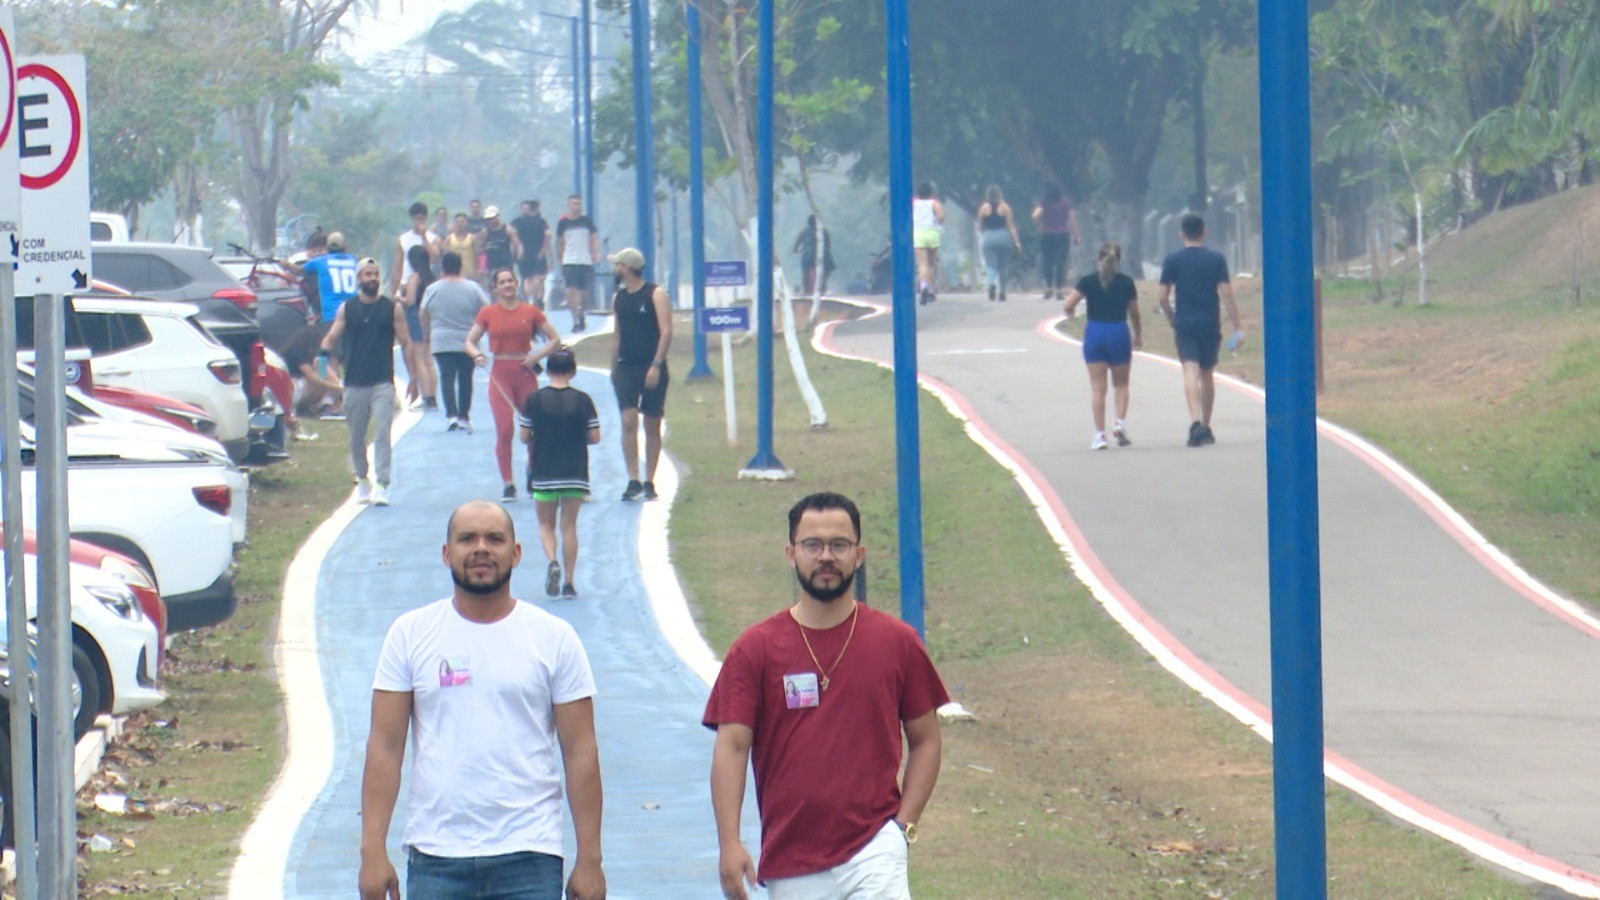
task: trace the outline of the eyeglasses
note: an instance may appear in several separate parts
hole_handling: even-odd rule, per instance
[[[797,541],[794,545],[804,556],[811,558],[818,558],[825,549],[829,550],[835,558],[843,558],[858,546],[857,542],[841,538],[833,539],[829,541],[814,538]]]

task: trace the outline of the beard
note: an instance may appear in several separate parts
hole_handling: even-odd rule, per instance
[[[796,578],[802,590],[810,597],[825,604],[833,602],[846,594],[852,587],[855,572],[851,571],[848,575],[841,575],[837,568],[824,569],[819,566],[809,577],[801,573],[799,569],[795,569]],[[818,583],[818,577],[825,571],[830,572],[839,578],[838,582],[831,586],[824,586]]]
[[[369,297],[378,295],[379,284],[372,282],[367,282],[360,285],[360,289],[361,293]]]
[[[485,581],[474,581],[467,573],[465,565],[459,567],[451,566],[451,573],[454,584],[466,591],[475,595],[484,596],[496,593],[509,583],[513,574],[509,569]]]

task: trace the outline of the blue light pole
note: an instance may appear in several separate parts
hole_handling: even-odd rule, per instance
[[[774,16],[774,0],[761,0],[758,48],[758,206],[757,289],[758,353],[758,450],[745,469],[750,472],[785,472],[773,449],[773,325],[772,321],[774,240],[773,235],[774,202],[773,189],[774,162],[773,158]]]
[[[694,364],[687,378],[694,380],[710,378],[714,375],[707,362],[707,337],[699,329],[700,311],[705,308],[704,267],[704,194],[701,65],[701,32],[698,0],[687,0],[687,66],[688,120],[690,157],[689,168],[691,248],[691,276],[695,325],[693,341]]]
[[[592,19],[591,0],[579,0],[580,10],[582,84],[585,171],[583,190],[578,192],[582,195],[584,207],[593,222],[598,223],[598,197],[596,191],[593,130],[592,77]]]
[[[893,268],[893,356],[896,408],[898,516],[900,549],[901,617],[924,638],[924,586],[917,365],[911,211],[912,207],[912,170],[911,92],[907,0],[885,0],[887,41],[886,56],[886,81],[888,114],[891,236]]]
[[[566,17],[571,27],[572,103],[573,124],[572,133],[573,146],[572,150],[573,168],[573,193],[582,194],[584,164],[581,126],[583,114],[582,91],[583,82],[580,62],[579,31],[579,23],[577,17]]]
[[[650,64],[649,60],[650,34],[649,0],[630,0],[632,43],[633,81],[635,125],[636,213],[637,247],[646,257],[646,268],[643,274],[647,279],[652,268],[655,244],[653,214],[654,169],[653,164],[653,131],[651,122]]]
[[[1277,896],[1320,899],[1327,896],[1322,671],[1313,300],[1308,19],[1306,0],[1275,0],[1258,6],[1263,221],[1273,223],[1264,237],[1264,325],[1266,380],[1269,572]]]

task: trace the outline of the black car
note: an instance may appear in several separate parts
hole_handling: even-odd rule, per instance
[[[135,294],[137,298],[191,303],[199,309],[198,320],[240,360],[243,388],[250,402],[252,443],[247,461],[261,463],[288,457],[287,430],[264,385],[257,383],[256,371],[259,361],[254,347],[264,339],[257,319],[258,299],[254,291],[242,284],[213,259],[209,249],[149,242],[93,242],[92,263],[95,280]]]

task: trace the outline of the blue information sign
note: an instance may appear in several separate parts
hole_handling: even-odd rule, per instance
[[[707,307],[699,311],[697,325],[701,333],[746,332],[750,330],[750,307],[739,306],[735,307]]]
[[[728,261],[705,261],[705,287],[736,287],[748,285],[748,279],[746,262],[742,260],[732,260]]]

